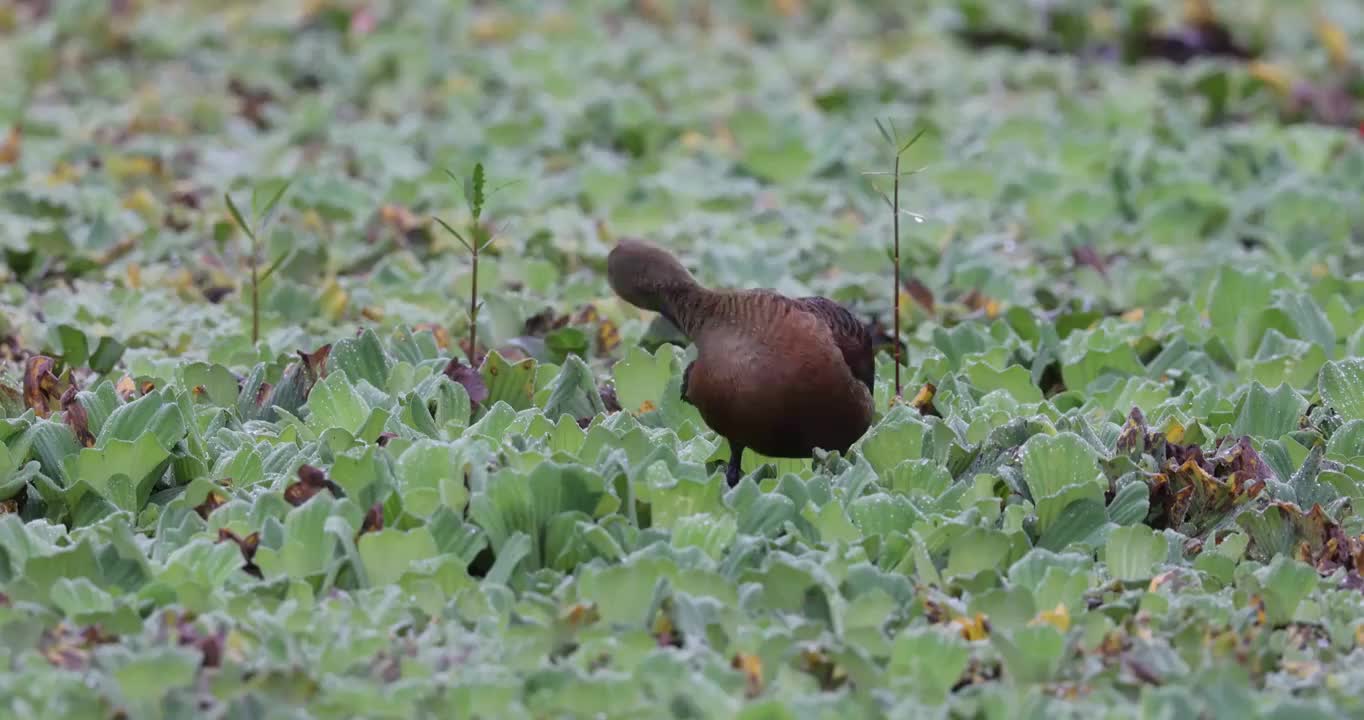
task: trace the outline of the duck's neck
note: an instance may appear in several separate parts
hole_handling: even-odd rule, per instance
[[[705,325],[719,320],[723,310],[723,294],[698,285],[688,283],[661,289],[657,295],[660,301],[659,313],[681,330],[688,338],[695,340]]]

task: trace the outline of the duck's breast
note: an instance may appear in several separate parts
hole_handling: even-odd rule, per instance
[[[854,377],[826,324],[812,314],[789,306],[775,305],[763,320],[746,323],[715,323],[697,336],[698,356],[689,382],[688,397],[711,428],[732,441],[766,455],[778,457],[808,457],[814,447],[844,450],[864,432],[871,419],[871,398],[864,385]]]

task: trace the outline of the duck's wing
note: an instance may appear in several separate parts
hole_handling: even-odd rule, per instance
[[[820,295],[796,299],[801,308],[822,320],[830,330],[846,363],[855,377],[867,387],[869,391],[874,391],[875,366],[872,335],[867,325],[841,304]]]

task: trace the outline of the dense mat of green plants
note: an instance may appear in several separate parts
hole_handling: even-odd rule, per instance
[[[981,3],[970,0],[840,3],[818,0],[512,2],[308,0],[265,2],[51,0],[0,7],[0,694],[9,715],[29,717],[408,718],[1348,717],[1364,713],[1364,251],[1364,102],[1357,86],[1364,13],[1354,1],[1242,0],[1218,5],[1237,52],[1170,41],[1189,22],[1176,2]],[[775,462],[749,454],[737,488],[722,479],[728,448],[678,396],[690,349],[667,325],[613,298],[602,271],[615,237],[638,235],[673,248],[705,283],[832,296],[891,334],[891,215],[883,198],[894,153],[874,121],[902,137],[924,132],[904,154],[902,188],[904,401],[895,404],[890,346],[878,357],[877,424],[847,455]],[[473,244],[479,246],[477,346],[468,346]]]

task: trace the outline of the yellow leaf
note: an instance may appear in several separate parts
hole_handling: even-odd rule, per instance
[[[140,187],[122,199],[122,207],[131,210],[146,219],[153,220],[156,214],[157,201],[154,195],[145,187]]]
[[[984,614],[977,612],[973,618],[968,618],[964,616],[958,616],[951,621],[951,624],[957,626],[964,639],[971,641],[984,640],[988,635],[987,620]]]
[[[595,623],[600,617],[595,603],[576,603],[568,608],[562,617],[563,621],[571,626],[579,627]]]
[[[475,86],[472,80],[467,76],[460,74],[454,74],[446,78],[442,88],[442,94],[446,96],[462,95],[472,90]]]
[[[479,41],[497,41],[509,39],[515,35],[516,24],[500,14],[489,13],[479,17],[473,22],[472,32],[475,39]]]
[[[1054,609],[1040,612],[1034,620],[1034,623],[1044,623],[1051,624],[1063,633],[1069,630],[1071,624],[1071,620],[1068,609],[1064,603],[1059,603]]]
[[[1281,95],[1287,96],[1292,93],[1294,82],[1292,76],[1282,67],[1261,61],[1253,61],[1247,65],[1251,76],[1268,85]]]
[[[753,654],[740,652],[735,655],[731,664],[733,668],[742,672],[746,680],[746,693],[750,698],[758,695],[762,692],[764,685],[762,661],[758,656]]]
[[[349,299],[348,293],[333,278],[328,280],[323,284],[321,300],[321,304],[324,312],[328,318],[334,321],[340,319],[346,310]]]
[[[636,414],[644,414],[652,411],[656,409],[656,405],[650,400],[644,400],[641,404]]]
[[[909,405],[922,412],[926,408],[932,407],[933,400],[936,394],[936,386],[931,383],[925,383],[919,390]]]
[[[1089,12],[1089,19],[1090,25],[1096,35],[1105,35],[1113,32],[1117,26],[1113,13],[1109,10],[1104,8],[1099,8]]]
[[[902,316],[907,312],[912,313],[914,312],[915,305],[910,294],[902,289],[898,294],[898,300]]]
[[[1135,323],[1140,322],[1144,319],[1144,308],[1134,308],[1122,314],[1122,320]]]
[[[171,287],[179,291],[187,291],[193,287],[193,277],[191,272],[185,268],[180,268],[167,278],[167,284]]]
[[[4,141],[0,146],[0,165],[10,165],[16,163],[20,155],[20,148],[21,132],[18,126],[16,125],[11,127]]]
[[[302,215],[301,219],[304,226],[308,229],[316,232],[320,232],[326,228],[323,220],[319,214],[313,209],[309,209]]]
[[[128,283],[128,287],[132,289],[139,289],[141,285],[140,265],[134,262],[129,264],[126,269]]]
[[[1173,572],[1164,572],[1153,577],[1148,584],[1148,592],[1154,592],[1173,578]]]
[[[1216,13],[1209,0],[1185,0],[1184,7],[1184,17],[1187,22],[1194,23],[1212,23],[1217,21]]]
[[[1325,17],[1319,17],[1315,24],[1315,30],[1322,44],[1325,48],[1332,64],[1337,67],[1343,67],[1348,65],[1350,60],[1349,42],[1347,37],[1340,27]]]
[[[46,183],[51,186],[55,186],[68,184],[74,180],[79,176],[78,170],[72,165],[63,161],[59,161],[46,179]]]
[[[1308,679],[1317,675],[1321,672],[1322,668],[1320,664],[1314,661],[1302,660],[1284,660],[1282,663],[1282,669],[1286,672],[1295,676],[1301,679]]]
[[[613,321],[607,319],[602,321],[598,327],[597,336],[599,351],[604,354],[608,354],[615,350],[620,344],[621,340],[618,327]]]
[[[136,395],[136,385],[132,377],[124,374],[117,382],[115,388],[118,395],[126,401],[130,399]]]
[[[105,166],[110,175],[121,180],[131,178],[158,175],[161,169],[159,161],[148,156],[136,155],[131,156],[115,155],[106,159]]]
[[[541,20],[540,27],[544,32],[554,34],[572,31],[575,27],[573,16],[564,12],[550,12]]]
[[[1179,443],[1183,441],[1185,433],[1185,428],[1183,424],[1173,418],[1169,421],[1169,425],[1165,432],[1165,436],[1168,442],[1173,443]]]

